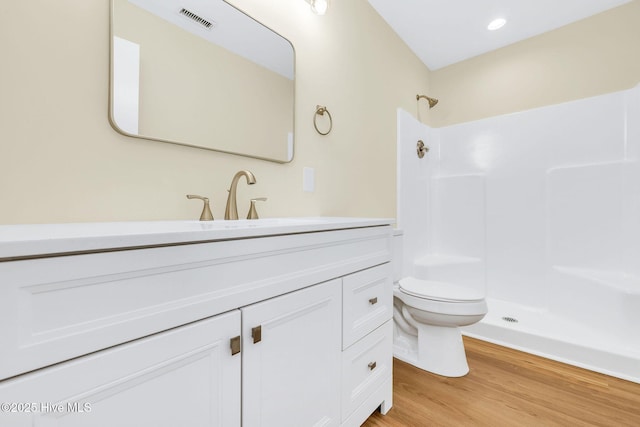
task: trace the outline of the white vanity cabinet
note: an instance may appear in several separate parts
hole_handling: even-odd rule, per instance
[[[338,279],[266,301],[242,308],[243,330],[243,367],[242,394],[244,426],[259,427],[340,426],[340,397],[339,393],[341,365],[341,283]]]
[[[5,247],[0,235],[0,401],[7,404],[0,413],[0,426],[162,426],[285,427],[360,425],[379,405],[384,414],[391,406],[391,314],[390,227],[388,221],[344,221],[319,227],[305,226],[260,229],[259,219],[249,233],[218,221],[219,232],[213,233],[140,237],[110,235],[104,242],[67,240],[59,245],[49,238],[44,242],[49,252],[38,255],[28,243]]]
[[[0,414],[0,427],[36,426],[51,427],[91,426],[99,427],[136,427],[215,426],[220,427],[239,426],[241,421],[241,354],[232,355],[229,348],[230,338],[240,335],[240,311],[235,311],[157,334],[14,378],[0,383],[0,401],[5,406]]]

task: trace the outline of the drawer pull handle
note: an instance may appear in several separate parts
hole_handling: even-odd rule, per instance
[[[232,338],[231,337],[230,342],[231,354],[234,355],[240,353],[241,349],[241,338],[242,337],[239,336]]]
[[[370,371],[374,371],[372,370],[376,369],[376,365],[377,366],[376,362],[372,362],[367,365],[368,366]]]
[[[254,344],[260,342],[262,338],[261,333],[261,326],[257,326],[257,327],[252,328],[252,334],[253,342]]]
[[[374,305],[378,302],[378,298],[376,297],[369,299],[369,303],[372,305]]]

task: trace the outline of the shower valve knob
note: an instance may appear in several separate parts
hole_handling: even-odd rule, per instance
[[[421,139],[417,143],[416,148],[417,154],[420,159],[422,159],[424,156],[429,150],[429,149],[424,143]]]

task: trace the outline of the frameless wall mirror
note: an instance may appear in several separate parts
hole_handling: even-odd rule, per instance
[[[110,120],[114,128],[125,135],[231,153],[284,163],[293,159],[294,98],[294,51],[290,42],[255,20],[222,0],[111,0],[111,61]]]

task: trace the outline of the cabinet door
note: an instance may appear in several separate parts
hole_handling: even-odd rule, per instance
[[[289,427],[336,426],[340,424],[341,321],[341,280],[334,280],[256,304],[242,309],[243,336],[243,393],[242,402],[244,427]]]
[[[3,404],[3,410],[0,414],[0,426],[81,427],[133,427],[148,426],[161,427],[240,426],[240,384],[241,354],[231,355],[230,338],[240,335],[240,312],[236,310],[225,314],[124,344],[77,359],[0,382],[0,400]],[[16,405],[7,408],[6,402]]]

